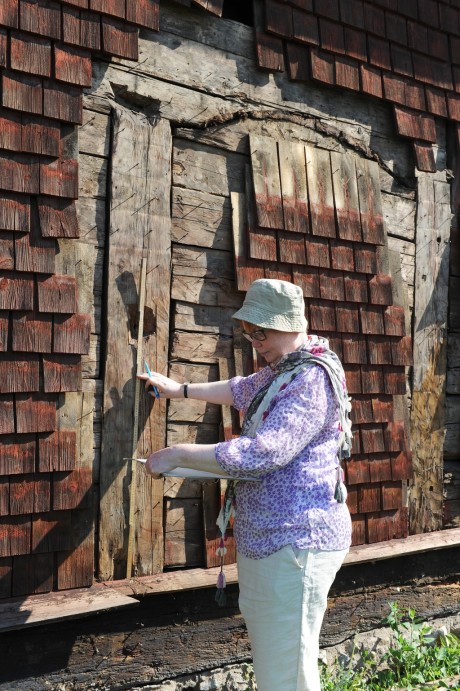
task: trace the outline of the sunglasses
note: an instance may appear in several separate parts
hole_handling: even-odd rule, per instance
[[[260,329],[250,332],[242,331],[242,335],[249,341],[251,342],[255,340],[259,341],[263,341],[266,340],[267,336],[264,330]]]

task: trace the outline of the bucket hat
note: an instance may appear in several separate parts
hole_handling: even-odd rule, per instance
[[[265,328],[288,332],[305,332],[308,324],[305,315],[305,304],[301,288],[287,281],[272,279],[258,279],[252,283],[246,294],[243,305],[233,316],[234,319],[247,322]]]

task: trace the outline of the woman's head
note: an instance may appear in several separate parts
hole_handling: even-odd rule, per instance
[[[274,363],[283,355],[294,350],[302,345],[305,340],[307,321],[305,317],[305,305],[302,290],[297,286],[286,281],[271,279],[260,279],[253,282],[248,290],[242,307],[232,316],[242,322],[243,330],[252,342],[255,349],[270,363]]]

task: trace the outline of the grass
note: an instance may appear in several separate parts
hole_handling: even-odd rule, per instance
[[[411,608],[403,609],[395,602],[391,602],[389,615],[381,623],[390,627],[393,633],[392,646],[379,660],[373,652],[366,649],[354,650],[348,662],[344,664],[337,660],[330,666],[321,664],[321,683],[322,691],[398,691],[402,689],[412,691],[423,689],[460,688],[460,678],[454,687],[447,681],[460,674],[460,639],[453,634],[435,635],[431,626],[417,617],[415,610]],[[256,687],[253,671],[249,670],[247,677],[248,686],[245,691],[255,691]]]
[[[390,604],[390,614],[382,621],[393,631],[393,641],[391,646],[379,661],[369,650],[354,651],[346,665],[342,665],[337,661],[331,666],[323,666],[321,671],[322,691],[395,691],[401,689],[411,690],[428,688],[436,681],[435,688],[452,688],[447,680],[460,674],[460,639],[451,633],[435,637],[432,627],[418,618],[413,608],[404,609],[399,607],[398,603],[394,602]]]

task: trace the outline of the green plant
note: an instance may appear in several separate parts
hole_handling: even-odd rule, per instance
[[[431,626],[417,617],[414,608],[402,608],[394,601],[390,606],[390,612],[382,623],[390,627],[393,633],[393,644],[381,660],[376,660],[371,652],[364,649],[357,654],[355,646],[347,664],[340,664],[337,660],[331,667],[323,666],[321,671],[322,691],[392,691],[401,687],[410,691],[422,688],[428,683],[434,681],[440,682],[438,687],[449,687],[442,680],[460,674],[460,640],[452,634],[435,637]]]

